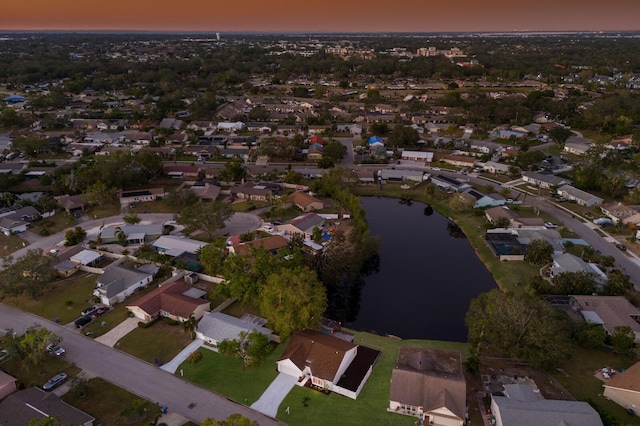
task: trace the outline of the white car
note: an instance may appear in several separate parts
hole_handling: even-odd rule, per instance
[[[548,229],[558,228],[557,227],[559,226],[555,224],[550,222],[545,222],[544,226]]]
[[[66,351],[62,346],[56,345],[51,344],[47,346],[47,350],[51,355],[60,356],[64,355]]]

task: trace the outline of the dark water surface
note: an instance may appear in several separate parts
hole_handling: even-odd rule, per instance
[[[364,278],[365,283],[361,291],[360,308],[355,321],[347,325],[355,329],[394,335],[405,339],[414,338],[465,342],[467,338],[467,329],[463,321],[471,299],[482,293],[497,287],[495,280],[478,258],[466,238],[455,224],[423,203],[415,202],[408,204],[397,199],[388,198],[364,197],[362,201],[371,234],[381,238],[379,271]]]

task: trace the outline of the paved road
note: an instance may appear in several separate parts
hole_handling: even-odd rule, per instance
[[[149,364],[83,336],[71,329],[47,321],[34,315],[0,304],[0,328],[12,328],[20,333],[35,323],[39,323],[62,337],[67,359],[83,369],[91,372],[133,393],[143,397],[162,406],[167,405],[169,410],[198,423],[209,417],[225,420],[230,414],[238,413],[263,425],[281,425],[282,423],[247,407],[229,400],[222,396],[209,391]],[[194,403],[193,409],[188,407]]]

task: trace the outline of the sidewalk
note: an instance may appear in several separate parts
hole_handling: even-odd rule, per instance
[[[133,330],[137,328],[139,320],[138,318],[127,318],[127,319],[111,330],[103,335],[96,338],[96,341],[110,347],[114,347],[117,342],[123,337]]]
[[[191,354],[199,349],[204,343],[201,339],[196,339],[186,347],[170,361],[162,365],[160,368],[170,373],[175,373],[180,364],[182,364]]]

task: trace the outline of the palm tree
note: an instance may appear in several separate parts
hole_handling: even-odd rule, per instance
[[[185,333],[189,335],[192,340],[195,339],[195,331],[197,328],[198,321],[197,320],[194,316],[195,315],[191,314],[188,319],[182,322],[181,325]]]

